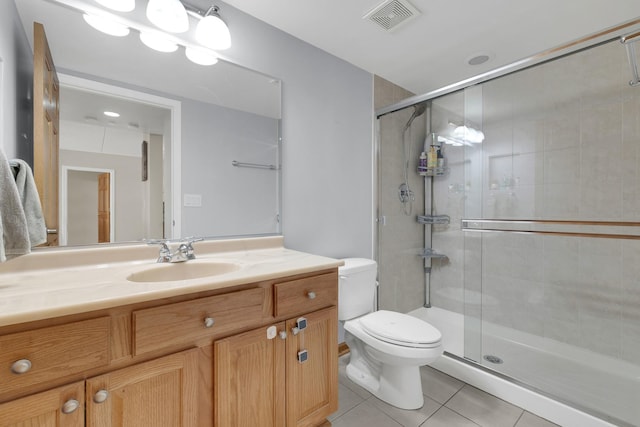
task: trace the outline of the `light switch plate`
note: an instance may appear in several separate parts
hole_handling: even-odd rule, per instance
[[[201,207],[202,205],[202,196],[199,194],[184,194],[183,203],[185,207]]]

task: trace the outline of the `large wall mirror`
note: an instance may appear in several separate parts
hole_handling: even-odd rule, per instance
[[[43,24],[60,80],[59,241],[63,246],[192,236],[215,237],[280,234],[280,184],[281,79],[222,60],[211,66],[197,65],[186,59],[183,49],[170,53],[157,52],[143,45],[134,31],[124,37],[113,37],[99,32],[87,25],[73,5],[82,1],[20,0],[16,3],[25,32],[32,42],[34,21]],[[142,19],[146,1],[138,0],[132,19]],[[107,227],[98,224],[105,208],[108,214]],[[190,0],[191,4],[207,9],[208,1]],[[119,117],[106,117],[104,111],[118,112]]]

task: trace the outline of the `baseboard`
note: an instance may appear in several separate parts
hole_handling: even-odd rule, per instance
[[[350,350],[348,346],[345,342],[341,342],[343,343],[339,343],[338,348],[338,357],[340,357],[350,352]]]

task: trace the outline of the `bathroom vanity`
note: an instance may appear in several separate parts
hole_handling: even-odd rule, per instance
[[[338,260],[283,249],[281,237],[264,238],[201,242],[195,246],[198,259],[178,264],[156,265],[157,249],[141,245],[38,252],[0,266],[0,425],[69,426],[265,426],[323,426],[326,417],[337,410],[337,334]]]

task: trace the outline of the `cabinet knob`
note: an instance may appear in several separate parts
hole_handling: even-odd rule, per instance
[[[70,414],[77,410],[80,406],[80,405],[79,401],[74,399],[70,399],[63,404],[61,411],[65,414]]]
[[[14,362],[11,367],[11,371],[15,374],[23,374],[27,372],[31,369],[32,365],[32,363],[27,359],[21,359]]]
[[[104,389],[102,389],[97,391],[94,395],[93,400],[96,403],[102,403],[106,401],[109,396],[109,392]]]
[[[204,324],[205,328],[209,328],[213,327],[215,323],[215,319],[211,317],[206,317],[204,320]]]
[[[283,340],[285,340],[287,337],[287,332],[283,330],[279,332],[279,337]]]
[[[316,293],[312,291],[310,291],[307,293],[307,297],[312,300],[316,298]]]

